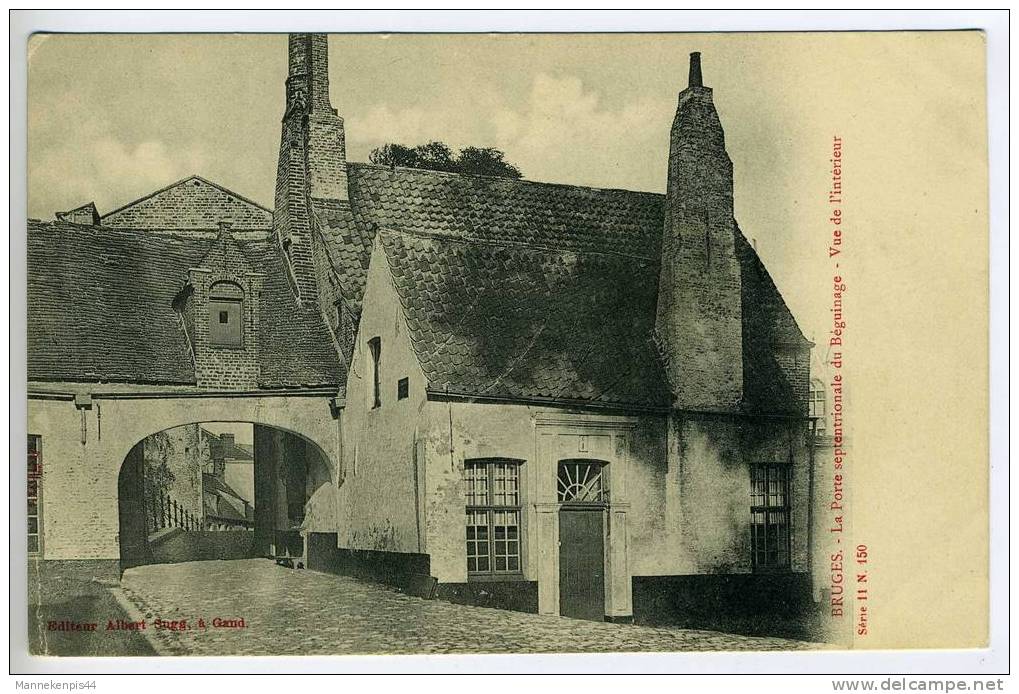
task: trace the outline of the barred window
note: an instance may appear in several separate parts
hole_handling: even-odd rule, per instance
[[[751,466],[751,534],[753,563],[755,570],[787,570],[790,565],[790,466],[786,464],[757,464]]]
[[[27,478],[27,524],[28,528],[27,549],[29,554],[39,554],[41,550],[41,540],[42,536],[41,523],[41,504],[42,462],[41,437],[37,435],[28,435]]]
[[[498,459],[466,461],[464,467],[466,494],[466,529],[468,574],[475,575],[515,574],[521,572],[521,542],[520,461]]]

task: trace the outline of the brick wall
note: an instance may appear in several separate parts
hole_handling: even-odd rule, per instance
[[[314,258],[311,198],[338,200],[348,200],[344,127],[343,120],[330,105],[328,75],[328,49],[326,36],[319,34],[291,34],[289,42],[289,76],[286,83],[287,100],[282,129],[275,197],[273,228],[279,242],[286,249],[295,288],[303,302],[315,300],[318,286]]]
[[[343,133],[343,121],[329,103],[328,45],[324,34],[291,34],[289,40],[289,75],[286,80],[286,106],[279,146],[279,163],[276,170],[276,207],[273,219],[273,229],[288,258],[292,282],[302,302],[316,302],[318,287],[326,285],[317,282],[313,243],[313,220],[311,199],[346,200],[346,150]]]
[[[198,177],[191,177],[105,216],[101,220],[102,225],[116,228],[214,230],[220,221],[230,221],[239,230],[263,230],[271,228],[272,220],[271,212],[235,194]]]
[[[100,218],[96,207],[92,201],[87,204],[66,212],[57,212],[56,217],[59,221],[63,221],[83,225],[93,226],[100,224]]]
[[[307,195],[306,143],[300,114],[291,114],[284,121],[276,184],[275,205],[273,227],[277,240],[285,250],[292,283],[296,292],[302,301],[314,300],[316,290],[311,242],[311,217],[310,202]]]
[[[263,278],[261,274],[248,272],[214,271],[204,268],[194,268],[189,273],[192,290],[185,312],[185,319],[194,353],[197,383],[199,387],[239,391],[257,389],[260,364],[258,356],[259,306]],[[212,344],[209,332],[209,311],[210,289],[219,282],[228,282],[239,286],[243,290],[242,313],[243,324],[241,345],[236,347],[218,346]]]
[[[330,109],[325,112],[313,112],[308,118],[308,164],[310,177],[309,186],[311,196],[315,198],[342,200],[348,200],[344,126],[343,119]]]
[[[741,279],[735,248],[735,225],[733,219],[732,165],[724,146],[724,134],[708,88],[692,87],[682,91],[672,129],[656,328],[667,360],[667,373],[679,408],[702,410],[732,410],[738,405],[743,393],[742,352]]]

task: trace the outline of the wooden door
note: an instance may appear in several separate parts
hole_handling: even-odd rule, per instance
[[[605,615],[604,588],[605,583],[604,568],[604,517],[603,508],[596,506],[586,508],[565,506],[559,511],[560,614],[569,617],[602,621]]]
[[[144,442],[140,442],[131,449],[122,465],[118,481],[119,536],[121,570],[135,566],[152,563],[152,555],[148,540],[144,485]]]

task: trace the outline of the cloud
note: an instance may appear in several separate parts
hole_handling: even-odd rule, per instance
[[[479,91],[471,103],[444,103],[431,106],[417,105],[399,110],[380,103],[346,117],[348,155],[353,160],[366,160],[371,149],[387,142],[415,145],[438,139],[455,148],[467,145],[496,147],[504,151],[508,160],[521,167],[527,179],[606,187],[662,191],[665,186],[669,131],[675,106],[672,96],[657,98],[642,97],[612,108],[600,92],[587,88],[579,77],[536,74],[522,99],[510,103],[494,89]]]
[[[670,99],[642,97],[614,109],[607,106],[599,92],[586,89],[580,78],[571,76],[557,77],[539,73],[534,79],[526,102],[521,109],[503,108],[491,116],[496,135],[496,145],[523,169],[528,178],[596,186],[661,190],[665,184],[667,152],[668,131],[673,107]]]
[[[199,173],[206,164],[206,157],[195,148],[170,148],[161,141],[151,140],[129,145],[111,136],[104,136],[83,147],[73,143],[45,149],[33,158],[29,173],[29,214],[36,217],[51,218],[56,211],[69,209],[94,199],[101,214],[193,173]]]
[[[425,125],[430,121],[434,121],[434,115],[430,118],[423,109],[415,107],[394,112],[388,105],[376,104],[363,113],[354,113],[345,120],[345,129],[352,140],[374,146],[386,143],[398,143],[413,146],[421,143],[427,137]]]

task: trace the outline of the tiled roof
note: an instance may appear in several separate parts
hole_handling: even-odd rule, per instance
[[[513,244],[467,242],[454,238],[382,231],[382,241],[404,309],[415,350],[432,389],[460,395],[548,400],[565,400],[609,404],[665,406],[668,402],[664,376],[651,341],[657,283],[633,280],[653,277],[651,261],[624,256],[534,248]]]
[[[28,379],[35,381],[102,381],[140,383],[194,384],[196,379],[186,336],[171,303],[186,281],[188,269],[197,266],[211,251],[216,240],[155,234],[142,230],[122,230],[62,223],[28,222]],[[316,307],[298,307],[289,287],[283,263],[274,246],[264,241],[235,241],[251,267],[265,274],[260,304],[260,388],[273,388],[344,384],[345,373]]]
[[[220,221],[230,221],[237,230],[268,229],[272,228],[272,212],[252,201],[217,184],[198,176],[190,176],[101,216],[101,224],[106,227],[163,230],[214,230]]]
[[[197,243],[165,236],[116,231],[100,232],[98,228],[61,223],[29,222],[27,238],[27,296],[28,380],[62,381],[119,381],[191,384],[195,379],[188,343],[171,302],[181,287],[191,260],[202,257],[210,242]]]
[[[736,236],[736,250],[741,269],[744,382],[743,408],[749,412],[796,415],[801,414],[801,407],[793,386],[789,383],[774,356],[774,347],[780,345],[801,345],[807,342],[766,269],[753,248],[739,230]]]
[[[314,199],[313,207],[318,223],[317,227],[321,232],[325,241],[328,255],[339,281],[342,294],[347,301],[349,307],[358,316],[365,284],[374,230],[362,217],[355,217],[348,202]]]
[[[460,238],[523,244],[579,252],[610,252],[656,258],[661,235],[663,196],[657,194],[533,182],[512,179],[355,164],[350,167],[351,200],[354,213],[363,226],[403,231],[440,233]]]
[[[654,324],[664,200],[664,195],[355,164],[349,167],[350,201],[330,212],[327,233],[333,263],[346,287],[360,303],[371,240],[379,229],[418,356],[432,389],[462,395],[660,407],[669,403],[664,374],[651,339]],[[740,233],[736,244],[743,277],[744,350],[746,387],[744,407],[750,411],[795,410],[793,393],[773,355],[773,344],[806,342],[760,259]]]
[[[344,296],[354,313],[360,312],[372,241],[379,228],[449,234],[465,239],[476,238],[578,251],[605,250],[606,243],[612,252],[649,257],[657,256],[662,218],[662,195],[616,190],[606,190],[479,176],[469,176],[407,168],[352,163],[348,167],[350,202],[313,200],[316,215]]]
[[[207,493],[223,494],[228,495],[244,502],[244,498],[224,481],[213,474],[202,472],[203,491]]]
[[[334,348],[332,338],[319,311],[317,303],[298,305],[291,290],[284,259],[271,242],[248,242],[247,247],[249,260],[254,268],[265,274],[260,304],[261,318],[259,325],[260,366],[259,385],[263,388],[279,388],[313,386],[344,386],[346,382],[346,369]]]

